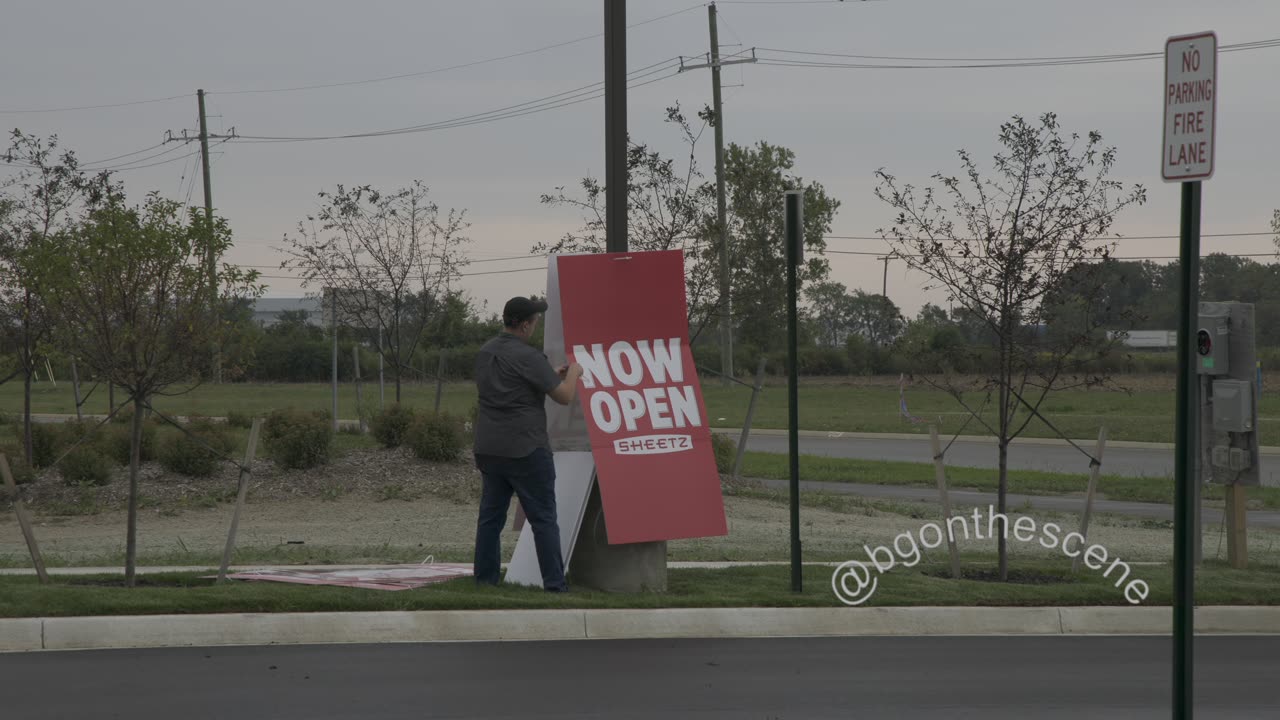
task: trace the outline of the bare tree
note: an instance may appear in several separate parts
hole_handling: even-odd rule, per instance
[[[917,189],[880,169],[876,196],[898,211],[892,228],[880,231],[910,268],[925,274],[953,302],[986,327],[994,341],[991,349],[969,348],[965,351],[982,356],[972,366],[986,369],[976,381],[947,374],[925,380],[951,394],[980,423],[999,440],[999,513],[1006,512],[1008,444],[1025,430],[1052,391],[1106,382],[1105,372],[1086,373],[1090,361],[1109,351],[1111,341],[1099,330],[1102,316],[1095,306],[1101,296],[1099,264],[1108,258],[1114,245],[1101,240],[1122,208],[1145,202],[1145,189],[1107,179],[1117,157],[1114,147],[1103,147],[1100,133],[1062,137],[1056,116],[1050,112],[1033,124],[1017,116],[1000,127],[1001,151],[994,156],[994,174],[984,178],[968,151],[959,152],[964,177],[933,175],[940,188]],[[999,537],[999,575],[1007,580],[1007,522]],[[994,424],[982,410],[994,398]],[[975,393],[985,398],[980,407],[969,400]]]
[[[56,234],[44,248],[40,278],[58,344],[73,353],[104,378],[124,389],[133,405],[126,556],[126,584],[132,587],[136,568],[138,484],[143,411],[154,395],[187,392],[200,383],[199,370],[209,347],[218,345],[228,329],[219,308],[261,294],[256,275],[225,264],[211,268],[206,261],[210,253],[217,263],[231,245],[231,231],[220,217],[210,227],[203,213],[193,209],[185,214],[181,204],[151,194],[141,207],[128,207],[117,189],[107,201],[89,211],[76,228]],[[218,294],[214,305],[210,306],[210,287]]]
[[[320,191],[321,209],[299,224],[296,236],[286,236],[284,268],[299,272],[305,287],[316,287],[329,312],[336,312],[345,322],[363,331],[367,339],[384,338],[378,348],[394,378],[396,403],[401,401],[402,378],[434,312],[450,293],[450,285],[466,262],[461,250],[466,238],[465,211],[451,209],[445,214],[429,197],[429,189],[417,179],[407,187],[386,194],[367,185],[348,189],[339,184],[335,192]]]
[[[715,186],[706,181],[696,162],[696,147],[710,117],[708,110],[698,114],[704,123],[695,130],[678,105],[667,108],[665,121],[678,129],[688,154],[687,161],[680,164],[645,145],[630,143],[628,154],[628,230],[630,247],[636,251],[684,250],[686,258],[686,289],[691,337],[695,337],[716,315],[719,303],[717,278],[719,250],[715,244],[707,242],[715,223]],[[541,197],[542,204],[571,207],[582,214],[584,226],[552,243],[538,243],[531,251],[542,254],[604,252],[606,248],[605,186],[592,176],[581,179],[581,195],[569,195],[563,186]]]

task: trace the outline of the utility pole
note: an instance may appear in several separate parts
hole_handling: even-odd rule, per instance
[[[884,265],[884,271],[882,285],[882,296],[887,297],[887,278],[889,262],[892,258],[892,256],[884,256],[882,257],[876,257],[877,260],[883,261]]]
[[[210,138],[230,140],[237,137],[233,126],[227,135],[209,135],[207,128],[207,118],[205,106],[205,90],[197,89],[199,124],[198,132],[193,138],[185,128],[178,137],[171,131],[167,131],[164,143],[173,142],[181,142],[185,143],[198,140],[200,145],[205,215],[206,225],[210,232],[205,253],[206,268],[209,278],[209,305],[211,312],[217,312],[217,301],[216,268],[212,241],[213,213],[210,168],[209,146],[208,142]],[[212,360],[214,379],[216,383],[221,383],[221,360],[220,353],[216,347],[213,351]]]
[[[721,66],[755,61],[753,48],[753,58],[728,61],[721,61],[719,51],[717,13],[715,3],[711,1],[708,5],[710,48],[707,63],[687,66],[681,62],[681,71],[706,67],[711,69],[715,152],[717,204],[717,228],[720,242],[719,265],[719,322],[721,341],[721,384],[727,386],[734,375],[733,356],[731,298],[724,159],[723,107],[721,88]]]

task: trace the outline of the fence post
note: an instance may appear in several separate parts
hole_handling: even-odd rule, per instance
[[[936,424],[929,424],[930,435],[935,471],[935,478],[939,493],[945,532],[950,560],[951,577],[959,579],[961,576],[960,560],[956,542],[950,531],[951,527],[950,523],[952,514],[948,491],[942,450]]]
[[[759,361],[752,393],[741,433],[736,452],[732,475],[735,480],[740,479],[741,466],[748,440],[758,396],[762,389],[767,358],[761,357]]]
[[[1090,464],[1090,473],[1081,524],[1080,534],[1085,540],[1082,545],[1087,542],[1088,532],[1097,486],[1106,439],[1106,431],[1105,426],[1100,428],[1094,457]],[[1072,572],[1078,572],[1083,550],[1072,559]]]

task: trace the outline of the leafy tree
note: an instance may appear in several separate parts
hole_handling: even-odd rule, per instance
[[[340,321],[362,330],[366,337],[383,339],[377,346],[394,378],[396,403],[401,401],[402,378],[430,320],[432,304],[449,293],[449,286],[465,263],[461,248],[467,242],[465,212],[452,209],[444,213],[429,197],[429,189],[418,180],[408,186],[386,194],[368,185],[348,189],[340,184],[334,192],[320,191],[321,209],[299,224],[296,236],[285,236],[289,246],[282,267],[298,271],[305,287],[318,287],[328,313],[336,311]]]
[[[813,283],[804,289],[805,295],[810,304],[809,313],[813,325],[815,338],[820,345],[831,347],[839,347],[844,344],[851,330],[852,312],[848,290],[845,285],[831,281]]]
[[[1273,210],[1273,217],[1271,223],[1271,227],[1274,234],[1273,240],[1276,246],[1278,255],[1280,252],[1280,209]]]
[[[48,336],[50,324],[43,292],[38,281],[47,243],[53,234],[67,230],[84,201],[97,202],[105,190],[105,179],[82,172],[73,150],[59,151],[57,136],[42,139],[15,129],[11,135],[11,144],[1,158],[19,171],[0,185],[0,321],[8,330],[9,340],[16,349],[15,364],[0,379],[1,384],[21,374],[24,383],[23,402],[23,450],[28,464],[32,463],[31,386],[34,373],[38,370],[38,355],[42,344]]]
[[[793,174],[795,155],[791,150],[762,141],[751,147],[730,144],[726,151],[725,172],[728,199],[732,304],[736,334],[740,342],[768,352],[783,349],[785,334],[778,331],[786,326],[786,294],[784,224],[782,206],[784,193],[789,190],[803,190],[803,201],[805,261],[798,273],[802,288],[825,281],[829,273],[829,263],[821,256],[826,246],[825,239],[840,203],[829,197],[819,183],[807,182]]]
[[[76,226],[51,236],[40,262],[40,280],[58,341],[104,378],[123,389],[133,404],[125,584],[133,586],[136,562],[138,479],[144,410],[152,396],[161,394],[188,392],[199,380],[200,361],[209,347],[221,345],[227,328],[218,309],[209,307],[209,288],[215,288],[221,308],[261,293],[254,274],[223,263],[210,273],[206,252],[218,262],[231,245],[231,233],[225,221],[217,217],[211,226],[200,211],[184,212],[181,204],[151,194],[141,206],[128,207],[118,187],[103,203],[91,209]]]
[[[696,161],[696,147],[710,116],[706,110],[699,114],[704,123],[695,130],[678,105],[667,108],[665,122],[677,128],[688,159],[679,164],[646,145],[630,142],[627,156],[628,176],[628,239],[630,248],[637,251],[683,250],[686,258],[686,290],[691,337],[695,339],[719,311],[718,265],[719,249],[716,243],[708,242],[715,222],[715,188],[705,178]],[[584,225],[552,243],[538,243],[531,251],[541,254],[558,254],[604,252],[606,248],[606,187],[595,178],[586,176],[580,181],[581,195],[569,194],[563,186],[540,198],[543,204],[555,207],[569,207],[581,213]]]
[[[887,296],[866,293],[857,289],[849,299],[850,325],[852,330],[867,339],[873,348],[880,349],[889,347],[902,332],[904,321],[899,309]]]
[[[990,332],[995,342],[993,362],[977,362],[981,378],[975,383],[947,375],[927,380],[948,392],[998,439],[999,469],[998,510],[1006,512],[1008,444],[1024,431],[1052,390],[1103,383],[1105,376],[1079,374],[1084,362],[1107,352],[1109,343],[1094,332],[1102,316],[1094,310],[1102,292],[1102,273],[1092,272],[1110,257],[1111,246],[1096,239],[1106,234],[1118,213],[1130,205],[1145,202],[1145,191],[1107,178],[1115,162],[1116,149],[1103,146],[1099,132],[1063,137],[1055,114],[1047,113],[1035,123],[1016,116],[1001,126],[993,174],[985,178],[967,150],[958,152],[964,177],[933,175],[941,190],[904,184],[882,169],[875,195],[897,211],[892,228],[882,232],[908,266],[924,274]],[[1068,292],[1081,302],[1076,333],[1041,333],[1052,300]],[[995,395],[995,426],[967,399],[975,390],[989,402]],[[1007,580],[1007,526],[999,536],[999,576]]]

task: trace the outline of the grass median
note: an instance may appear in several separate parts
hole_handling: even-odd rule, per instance
[[[802,480],[936,488],[934,465],[930,463],[862,460],[809,455],[800,457],[800,476]],[[1099,478],[1098,491],[1105,499],[1172,504],[1173,500],[1173,482],[1171,478],[1149,478],[1103,475]],[[1083,494],[1087,489],[1087,473],[1069,474],[1022,470],[1009,470],[1009,492],[1030,495],[1060,495]],[[767,479],[789,479],[787,455],[748,451],[744,457],[742,474],[747,477]],[[949,488],[995,492],[998,487],[998,473],[992,469],[957,467],[947,467]],[[1247,490],[1251,508],[1280,509],[1280,488],[1253,487]],[[1212,501],[1222,501],[1224,497],[1223,485],[1211,485],[1204,488],[1203,498]]]
[[[173,573],[140,575],[142,586],[131,589],[106,585],[121,581],[121,576],[56,577],[56,583],[42,587],[33,576],[0,576],[0,617],[352,611],[607,608],[772,607],[840,607],[830,585],[834,567],[809,565],[804,568],[805,592],[791,593],[789,567],[775,565],[713,569],[672,569],[667,593],[606,593],[577,589],[565,595],[545,593],[538,589],[510,586],[478,587],[468,578],[412,590],[390,591],[238,581],[216,586],[204,573]],[[1085,568],[1073,575],[1066,563],[1018,564],[1014,570],[1028,581],[1007,583],[946,577],[944,566],[930,565],[893,569],[880,576],[878,590],[865,606],[1127,606],[1122,590],[1099,573]],[[1280,603],[1280,568],[1235,571],[1218,564],[1207,564],[1197,573],[1199,605],[1263,605]],[[1146,605],[1168,605],[1171,600],[1171,571],[1167,565],[1136,565],[1133,572],[1151,586]],[[992,572],[991,562],[966,560],[966,571]]]

